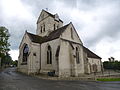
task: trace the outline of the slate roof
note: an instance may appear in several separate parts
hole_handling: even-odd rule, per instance
[[[84,53],[85,52],[86,52],[88,57],[91,58],[101,59],[103,59],[91,51],[87,48],[83,46]]]
[[[57,29],[57,30],[50,32],[48,36],[46,36],[42,37],[34,34],[32,34],[28,32],[27,33],[30,38],[32,42],[36,43],[40,43],[40,44],[45,42],[53,40],[59,38],[61,34],[65,31],[69,24],[66,25],[62,27]]]
[[[32,42],[37,43],[42,43],[43,39],[42,41],[42,37],[31,33],[27,32],[27,34],[30,38]]]

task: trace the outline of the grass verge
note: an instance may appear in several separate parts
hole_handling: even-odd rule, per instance
[[[98,79],[96,80],[98,81],[120,81],[120,78],[100,78]]]

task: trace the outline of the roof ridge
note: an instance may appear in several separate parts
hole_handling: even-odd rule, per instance
[[[55,18],[55,14],[53,14],[43,9],[43,11],[45,11],[47,13],[51,16]],[[63,22],[60,18],[58,19],[62,22]]]
[[[43,9],[43,11],[44,11],[49,14],[53,16],[55,15]]]

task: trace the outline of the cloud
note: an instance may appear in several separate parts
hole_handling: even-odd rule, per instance
[[[0,21],[2,18],[2,22],[0,22],[0,25],[5,26],[8,28],[11,35],[10,40],[11,45],[11,49],[18,49],[19,44],[24,32],[26,31],[24,30],[29,30],[33,32],[35,32],[34,29],[35,31],[35,26],[36,18],[32,12],[31,13],[32,8],[28,5],[27,5],[22,2],[20,1],[22,0],[2,0],[1,3],[1,5],[0,5],[2,9],[1,17]]]
[[[87,46],[92,46],[97,44],[95,43],[99,43],[98,42],[106,37],[117,38],[115,37],[118,33],[120,28],[119,21],[120,23],[119,14],[120,14],[119,7],[119,3],[115,2],[114,3],[108,2],[103,4],[102,2],[102,5],[100,2],[96,2],[96,3],[100,3],[100,4],[96,4],[99,6],[95,7],[91,8],[93,9],[88,9],[87,11],[83,9],[82,10],[80,6],[79,8],[74,10],[72,13],[72,18],[74,22],[75,22],[78,27],[77,28],[79,31],[80,35],[83,39],[83,42],[84,40]],[[77,24],[81,24],[82,25],[77,25]]]
[[[12,58],[12,60],[18,60],[19,51],[17,50],[11,50],[9,53]]]
[[[104,39],[97,43],[95,47],[92,49],[95,49],[96,53],[100,55],[101,57],[102,55],[103,61],[109,59],[107,58],[113,56],[114,57],[118,60],[120,60],[120,54],[119,56],[120,51],[120,47],[118,47],[116,46],[120,44],[120,40],[118,39],[113,42],[112,38],[108,37]],[[120,36],[118,37],[116,38],[120,38]],[[120,33],[119,32],[119,34],[120,34]],[[112,44],[113,43],[115,44]]]

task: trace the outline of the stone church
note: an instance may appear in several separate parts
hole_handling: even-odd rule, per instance
[[[94,53],[84,46],[72,22],[66,25],[63,25],[63,21],[59,18],[58,14],[54,14],[54,15],[48,12],[49,11],[42,10],[39,17],[37,21],[37,27],[36,34],[33,34],[26,31],[20,44],[19,48],[18,67],[18,71],[29,74],[36,73],[48,74],[50,72],[54,72],[55,75],[61,77],[67,77],[72,76],[76,77],[81,75],[88,74],[95,72],[101,72],[102,68],[102,66],[101,57],[100,57]]]

